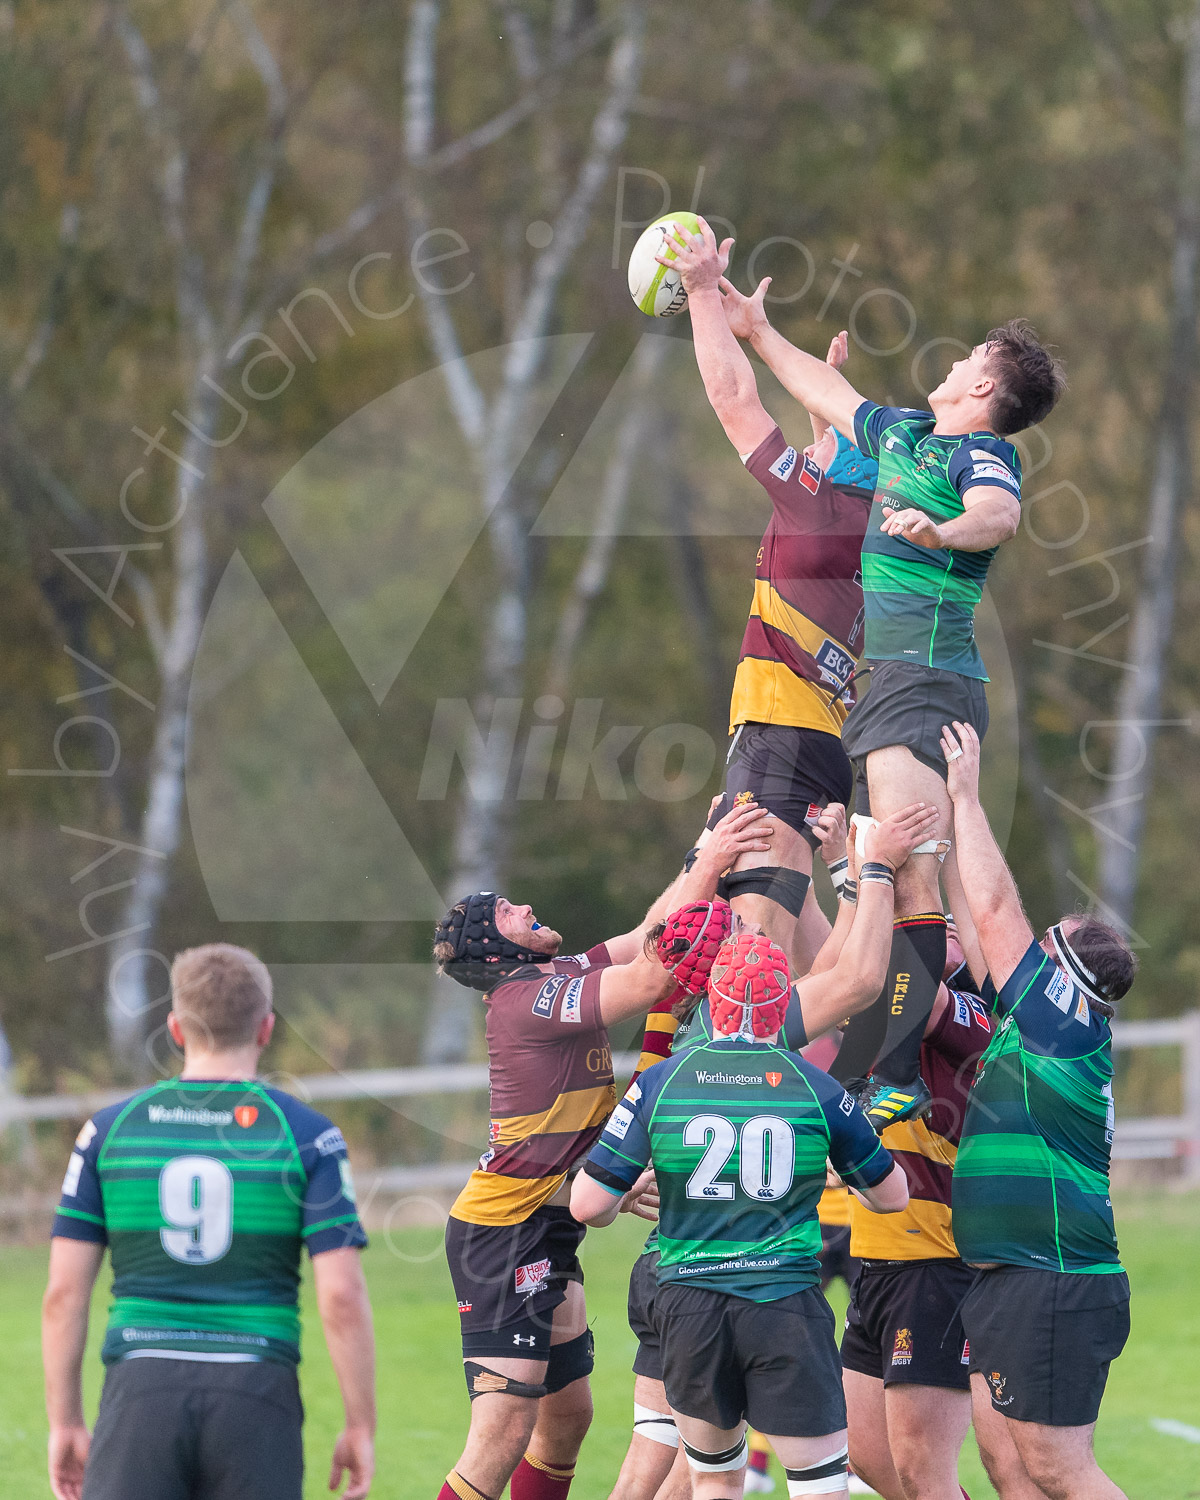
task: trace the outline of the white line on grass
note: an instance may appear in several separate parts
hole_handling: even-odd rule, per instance
[[[1175,1436],[1196,1444],[1200,1444],[1200,1427],[1193,1426],[1171,1419],[1164,1419],[1152,1418],[1149,1423],[1155,1430],[1163,1434]]]

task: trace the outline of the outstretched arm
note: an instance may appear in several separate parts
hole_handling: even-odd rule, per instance
[[[761,403],[751,363],[727,324],[718,285],[732,241],[728,240],[718,249],[712,229],[701,219],[701,234],[692,236],[679,229],[676,235],[674,260],[657,257],[661,264],[678,270],[688,295],[696,359],[710,404],[739,455],[751,453],[772,431],[776,425]]]
[[[749,299],[724,277],[720,283],[726,318],[731,330],[738,338],[747,340],[789,392],[813,414],[836,428],[853,442],[855,435],[854,417],[864,399],[837,370],[828,363],[794,347],[768,323],[763,300],[771,278],[764,278]]]
[[[1001,989],[1014,972],[1034,938],[1015,881],[996,842],[979,797],[980,740],[973,727],[955,721],[953,728],[943,727],[941,744],[948,763],[948,788],[954,807],[954,825],[959,876],[987,970],[997,990]]]

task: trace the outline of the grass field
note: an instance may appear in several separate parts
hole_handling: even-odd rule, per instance
[[[1132,1500],[1189,1500],[1200,1495],[1200,1444],[1154,1430],[1153,1419],[1200,1425],[1200,1297],[1196,1275],[1200,1258],[1200,1195],[1118,1199],[1118,1226],[1134,1292],[1132,1341],[1112,1374],[1096,1442],[1101,1461]],[[457,1347],[457,1314],[436,1231],[411,1230],[376,1238],[367,1256],[380,1352],[379,1474],[373,1494],[380,1500],[432,1500],[461,1446],[468,1410]],[[627,1274],[641,1239],[637,1223],[623,1219],[616,1227],[590,1234],[583,1251],[597,1346],[596,1419],[582,1456],[571,1500],[605,1500],[629,1435],[633,1341],[623,1316]],[[38,1354],[38,1307],[46,1259],[40,1250],[0,1249],[0,1472],[4,1496],[49,1496],[44,1467],[45,1432]],[[325,1495],[326,1465],[340,1418],[340,1404],[311,1300],[306,1297],[304,1395],[307,1411],[308,1497]],[[98,1296],[86,1371],[89,1418],[94,1413],[102,1375],[96,1351],[104,1297]],[[962,1466],[962,1479],[975,1498],[991,1494],[969,1438]]]

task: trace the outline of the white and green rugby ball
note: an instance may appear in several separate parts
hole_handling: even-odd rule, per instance
[[[698,217],[694,213],[683,211],[662,217],[646,228],[634,246],[628,266],[628,283],[631,297],[642,312],[653,317],[673,317],[687,306],[687,295],[678,272],[657,262],[656,256],[663,253],[667,259],[674,259],[676,252],[672,242],[677,226],[690,234],[698,234],[700,230]]]

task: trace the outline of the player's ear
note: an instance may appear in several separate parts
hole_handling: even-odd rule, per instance
[[[168,1013],[167,1022],[168,1031],[172,1041],[182,1051],[185,1047],[185,1037],[177,1014],[173,1010]]]
[[[276,1015],[272,1010],[260,1022],[255,1038],[256,1045],[261,1049],[265,1049],[271,1039],[275,1025]]]

